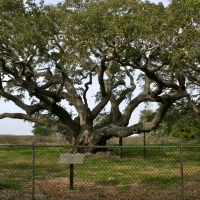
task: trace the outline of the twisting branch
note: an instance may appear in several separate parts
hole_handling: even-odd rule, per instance
[[[157,114],[154,119],[150,122],[146,123],[142,123],[140,122],[129,127],[121,127],[114,125],[113,124],[106,128],[102,128],[102,129],[99,135],[95,136],[98,137],[102,137],[107,136],[107,137],[111,136],[118,137],[126,137],[131,135],[132,134],[137,134],[155,129],[156,127],[160,122],[169,108],[171,104],[171,102],[165,102],[165,104],[162,104],[160,108],[157,112]]]
[[[183,73],[180,69],[177,69],[175,73],[175,76],[177,79],[181,88],[184,89],[185,87],[185,77]]]
[[[148,101],[152,101],[152,102],[154,101],[152,97],[151,99],[151,96],[147,94],[143,93],[140,93],[137,97],[133,98],[128,104],[121,118],[118,123],[119,124],[124,123],[122,124],[127,124],[129,123],[129,119],[131,118],[132,113],[135,109],[140,103]]]
[[[195,113],[199,116],[200,116],[200,111],[196,104],[192,101],[188,93],[187,99],[191,107]]]
[[[43,125],[45,125],[51,128],[53,131],[63,133],[65,136],[66,132],[65,134],[66,130],[66,127],[64,125],[60,124],[59,124],[53,120],[52,120],[48,118],[40,118],[36,117],[38,118],[25,114],[21,113],[4,113],[0,114],[0,119],[9,118],[16,119],[20,119],[36,123]],[[71,135],[72,134],[69,134],[69,139]],[[67,130],[70,131],[70,129]],[[71,131],[73,131],[72,129]]]
[[[2,73],[0,71],[0,90],[3,90],[2,77]]]
[[[104,75],[105,68],[105,64],[106,56],[105,55],[101,55],[101,64],[100,68],[98,72],[98,79],[99,83],[102,96],[103,97],[107,96],[106,95],[105,86],[103,77]]]
[[[149,93],[150,89],[150,85],[152,81],[151,82],[151,78],[150,80],[147,76],[145,76],[145,80],[143,92],[147,94]]]
[[[131,86],[132,91],[134,91],[136,87],[136,85],[135,85],[133,76],[131,75],[127,68],[127,66],[125,66],[126,71],[127,75],[128,76],[130,80],[130,84],[132,87]]]
[[[121,116],[122,115],[119,108],[120,102],[120,100],[119,102],[117,98],[117,101],[115,97],[112,93],[110,100],[111,106],[111,113],[110,113],[112,117],[112,122],[115,123],[116,123],[117,119],[118,121]]]
[[[125,99],[127,94],[132,92],[136,89],[136,85],[135,85],[133,76],[131,75],[127,69],[127,67],[125,67],[126,73],[130,80],[130,83],[131,87],[124,89],[120,96],[117,100],[119,104]]]
[[[86,83],[85,84],[85,88],[86,88],[83,93],[83,97],[85,105],[88,106],[86,95],[87,92],[89,88],[89,87],[87,86],[92,84],[92,73],[88,73],[89,77],[89,81]]]

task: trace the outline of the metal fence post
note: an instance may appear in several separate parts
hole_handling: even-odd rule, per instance
[[[119,140],[119,146],[121,146],[121,148],[119,148],[119,155],[121,159],[122,156],[122,144],[123,146],[122,141],[122,137],[120,137]]]
[[[146,132],[144,132],[144,159],[146,159]]]
[[[73,167],[74,167],[73,164],[70,164],[70,190],[73,190],[73,180],[74,176]]]
[[[181,182],[181,200],[184,200],[184,184],[183,175],[184,177],[183,170],[183,148],[181,144],[180,149],[180,168]]]
[[[35,198],[35,147],[33,143],[32,145],[32,200],[36,199]]]

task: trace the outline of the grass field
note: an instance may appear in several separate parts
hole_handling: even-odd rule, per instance
[[[67,152],[67,147],[61,146],[35,146],[34,157],[34,169],[33,167],[32,150],[32,146],[0,146],[0,199],[32,199],[31,195],[33,190],[33,172],[34,174],[34,184],[35,198],[38,199],[70,199],[152,199],[181,199],[181,193],[180,148],[170,148],[152,147],[146,149],[146,159],[144,159],[144,147],[123,148],[123,158],[118,157],[118,149],[109,145],[109,149],[111,153],[106,154],[86,155],[83,165],[74,165],[74,191],[69,191],[69,165],[64,165],[58,164],[59,154]],[[184,184],[184,195],[189,199],[198,199],[200,195],[200,190],[199,186],[200,180],[200,148],[188,148],[183,148]]]
[[[8,135],[0,135],[0,144],[26,144],[52,144],[65,145],[69,145],[69,144],[64,137],[48,136],[26,136]],[[146,144],[149,145],[157,144],[166,145],[171,144],[175,145],[184,144],[191,144],[195,143],[200,142],[200,141],[196,140],[191,140],[178,138],[174,138],[166,137],[167,138],[159,137],[151,137],[147,136],[146,139]],[[144,141],[143,136],[139,136],[137,137],[131,137],[123,138],[123,144],[138,145],[143,145],[144,143]],[[106,144],[112,144],[110,145],[117,144],[118,146],[119,142],[119,139],[117,138],[112,138],[106,142],[108,143]]]

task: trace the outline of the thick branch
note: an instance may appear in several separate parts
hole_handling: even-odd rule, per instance
[[[101,60],[101,64],[100,68],[98,72],[98,79],[100,87],[100,90],[103,98],[104,97],[106,96],[105,86],[104,81],[104,77],[103,79],[105,68],[105,64],[106,56],[104,55],[102,55]]]
[[[17,119],[27,120],[28,121],[41,124],[44,125],[50,126],[50,127],[54,125],[57,125],[57,123],[56,123],[52,120],[45,118],[36,118],[32,116],[26,114],[20,113],[3,113],[1,114],[0,115],[0,119],[8,118]]]
[[[175,73],[175,76],[177,79],[181,88],[184,89],[185,89],[185,77],[183,73],[180,69],[177,69]]]
[[[195,113],[199,116],[200,116],[200,111],[198,107],[196,105],[190,98],[189,95],[187,98],[190,105]]]
[[[0,91],[3,90],[2,77],[1,71],[0,73]]]
[[[152,130],[156,128],[157,126],[161,121],[165,114],[169,108],[171,104],[171,103],[166,102],[165,104],[162,104],[155,117],[151,122],[145,123],[140,123],[142,122],[133,125],[129,127],[121,127],[113,125],[111,125],[108,127],[102,129],[98,137],[113,137],[111,136],[118,137],[127,137],[133,134],[138,134],[143,132],[147,132]]]
[[[92,113],[92,119],[94,120],[98,115],[101,111],[106,105],[109,101],[110,100],[110,96],[108,95],[104,97],[101,101],[102,102],[100,102],[93,108]]]
[[[112,121],[110,122],[116,122],[121,116],[122,115],[120,111],[119,106],[120,102],[119,102],[116,100],[114,95],[112,94],[110,99],[111,107],[111,113],[110,113],[112,116]]]
[[[66,130],[71,131],[72,134],[77,132],[76,127],[72,128],[74,127],[67,127],[67,128],[63,125],[56,122],[50,119],[46,118],[36,118],[32,116],[26,114],[20,113],[2,113],[4,114],[0,114],[0,119],[8,118],[17,119],[28,120],[26,121],[37,123],[44,125],[46,125],[52,128],[52,130],[56,131],[57,132],[65,133],[66,135]]]
[[[89,80],[86,84],[85,82],[85,89],[83,95],[84,101],[86,106],[88,106],[86,95],[87,92],[89,88],[89,87],[87,86],[92,84],[92,73],[89,73]]]
[[[139,104],[143,102],[149,101],[153,101],[153,100],[148,94],[142,93],[140,94],[136,97],[130,101],[130,102],[126,108],[125,111],[120,120],[118,123],[119,124],[121,124],[128,125],[129,121],[129,120],[131,117],[132,113]]]
[[[128,78],[129,76],[130,82],[131,87],[124,89],[117,100],[118,104],[119,104],[124,100],[126,99],[126,95],[132,92],[136,89],[136,85],[135,85],[133,76],[131,75],[127,69],[126,67],[126,71]]]
[[[102,96],[103,97],[101,101],[92,111],[92,119],[94,120],[98,115],[101,111],[106,105],[110,99],[110,97],[112,93],[111,90],[112,92],[113,86],[113,75],[110,71],[111,66],[113,62],[114,61],[110,61],[107,72],[108,80],[108,82],[105,88],[105,84],[103,80],[103,74],[105,70],[105,63],[103,64],[103,68],[101,68],[99,73],[97,74],[99,74],[98,78],[99,80],[100,88]],[[102,61],[105,62],[105,61],[106,60]],[[105,57],[104,58],[105,60]]]
[[[30,105],[32,106],[26,104],[21,101],[16,97],[15,96],[8,93],[1,89],[0,91],[0,95],[5,98],[10,100],[17,105],[17,106],[26,111],[27,114],[31,115],[38,111],[42,109],[46,109],[44,108],[46,107],[44,103],[41,102],[37,104],[33,105]]]
[[[67,127],[71,130],[72,130],[76,133],[78,133],[80,130],[80,128],[78,124],[73,121],[75,120],[72,120],[72,118],[70,114],[64,109],[62,107],[55,104],[54,103],[50,109],[52,113],[53,113],[57,116],[58,116],[61,121],[63,122],[66,127]]]
[[[160,78],[158,77],[154,71],[155,70],[150,70],[146,68],[142,69],[142,70],[146,75],[148,78],[156,82],[157,84],[157,88],[153,91],[148,93],[156,100],[156,101],[161,102],[161,100],[159,96],[158,95],[162,93],[164,87],[165,88],[172,88],[178,91],[184,89],[184,88],[181,89],[177,84],[170,82],[165,82]]]

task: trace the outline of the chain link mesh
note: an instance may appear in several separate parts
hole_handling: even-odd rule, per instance
[[[93,154],[87,153],[83,156],[77,156],[70,161],[66,157],[70,146],[48,146],[30,145],[28,146],[0,145],[0,199],[54,199],[80,200],[103,199],[113,200],[114,199],[122,200],[157,199],[199,199],[200,195],[200,147],[163,146],[129,146],[119,147],[115,146],[101,147],[103,151]],[[75,160],[77,159],[85,159],[83,160]]]
[[[0,199],[4,200],[5,199],[30,199],[31,197],[32,187],[31,183],[32,179],[32,150],[30,146],[16,146],[10,145],[8,146],[0,146]]]

